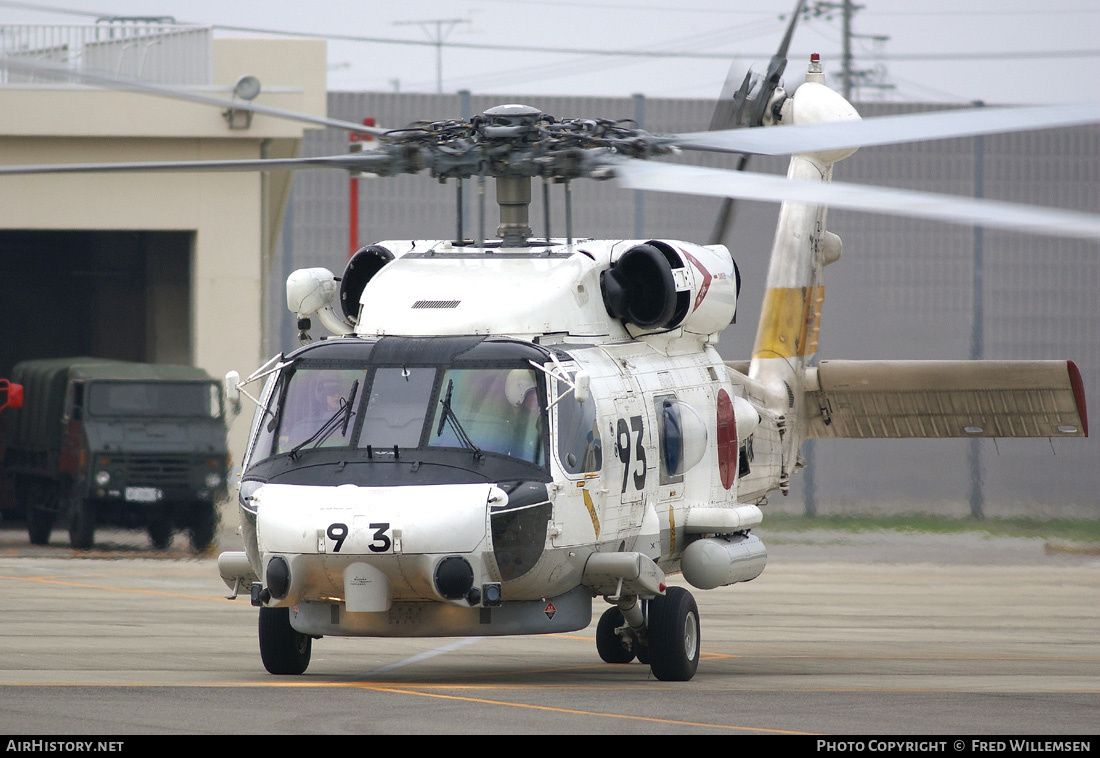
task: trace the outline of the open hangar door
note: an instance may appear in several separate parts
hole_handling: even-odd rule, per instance
[[[12,367],[21,360],[82,355],[146,362],[188,364],[192,363],[192,265],[194,232],[182,231],[0,230],[0,299],[6,312],[0,343],[0,377],[9,376]]]

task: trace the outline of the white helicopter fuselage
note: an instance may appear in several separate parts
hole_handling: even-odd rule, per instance
[[[618,605],[639,646],[646,642],[646,615],[638,601],[664,595],[666,573],[681,572],[688,583],[706,589],[754,579],[766,564],[766,549],[751,531],[763,518],[758,506],[771,491],[786,491],[804,429],[801,380],[810,357],[806,328],[816,331],[820,270],[836,256],[819,207],[786,204],[781,212],[768,284],[775,306],[763,314],[752,364],[726,365],[715,350],[719,333],[734,320],[740,275],[727,248],[663,240],[527,240],[525,244],[386,241],[359,250],[339,279],[324,268],[298,270],[287,279],[287,301],[306,337],[313,314],[337,337],[307,346],[269,368],[242,471],[241,510],[246,552],[222,554],[222,577],[234,589],[250,583],[254,605],[291,608],[289,626],[302,635],[409,636],[540,633],[579,629],[589,624],[594,595]],[[305,382],[325,370],[342,372],[343,398],[301,431],[288,432]],[[809,121],[859,118],[844,100],[812,80],[801,105],[786,116]],[[527,426],[528,444],[521,452],[507,414],[526,400],[506,386],[515,378],[536,388],[538,422]],[[839,154],[795,156],[791,170],[826,181]]]
[[[826,230],[826,208],[812,202],[785,202],[780,213],[751,360],[727,364],[714,349],[720,332],[734,320],[740,278],[728,249],[669,240],[532,240],[513,218],[498,242],[387,241],[358,250],[339,279],[326,269],[303,269],[287,278],[287,301],[305,339],[315,314],[335,336],[274,359],[245,382],[265,377],[239,488],[245,551],[220,556],[221,575],[234,592],[247,585],[260,612],[260,650],[269,672],[297,675],[308,665],[311,639],[326,636],[480,636],[571,631],[588,626],[597,595],[611,603],[596,628],[597,649],[606,663],[649,662],[657,679],[679,681],[693,677],[699,658],[699,610],[688,590],[664,583],[676,571],[694,588],[709,589],[755,579],[766,566],[766,549],[753,532],[768,494],[787,491],[803,439],[1088,435],[1081,378],[1069,361],[825,361],[815,365],[825,266],[840,258],[840,238]],[[859,120],[848,101],[826,87],[816,59],[794,97],[777,97],[767,112],[786,125]],[[833,164],[854,152],[843,145],[793,155],[788,176],[804,185],[830,182]],[[535,118],[529,108],[506,106],[486,113],[489,118]],[[530,177],[505,177],[506,196]],[[233,374],[226,379],[230,398],[240,385]]]
[[[362,288],[358,317],[337,322],[334,309],[325,322],[348,334],[311,345],[284,359],[268,378],[245,463],[242,505],[247,557],[253,576],[275,592],[262,598],[265,606],[291,606],[293,628],[310,635],[431,636],[543,633],[578,629],[590,624],[592,596],[659,595],[666,573],[681,572],[700,587],[751,580],[763,570],[767,552],[749,530],[761,520],[757,502],[780,481],[780,425],[753,380],[725,365],[711,343],[736,309],[736,271],[727,249],[664,241],[582,241],[507,248],[466,248],[446,242],[385,242],[373,247],[394,255]],[[359,377],[361,389],[342,434],[294,449],[299,439],[265,440],[265,426],[277,438],[290,423],[293,379],[329,367]],[[396,448],[382,443],[378,425],[396,427],[407,422],[373,418],[385,371],[414,374],[431,371],[423,408],[404,410],[420,424]],[[667,299],[659,324],[641,328],[608,316],[600,273],[618,267],[634,278],[634,267],[665,282],[662,290],[626,282],[622,308],[640,308]],[[476,406],[455,396],[477,454],[443,434],[447,419],[435,412],[448,396],[445,381],[462,370],[482,373]],[[493,441],[501,435],[515,437],[506,414],[525,397],[484,399],[518,377],[537,392],[537,420],[525,453]],[[312,268],[288,284],[291,300],[328,287],[335,277]],[[709,545],[699,535],[724,535]]]

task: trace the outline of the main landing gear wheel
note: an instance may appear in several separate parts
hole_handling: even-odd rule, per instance
[[[289,620],[289,608],[285,607],[270,608],[261,606],[258,625],[260,654],[264,665],[269,673],[277,675],[298,675],[303,673],[308,666],[311,656],[312,638],[293,629]]]
[[[693,677],[697,669],[700,651],[700,628],[697,604],[689,591],[679,587],[669,587],[664,596],[657,596],[649,602],[648,615],[648,651],[652,673],[658,679],[664,681],[688,681]]]
[[[598,623],[596,633],[596,644],[598,653],[603,661],[613,664],[624,664],[632,662],[635,657],[635,651],[631,640],[617,634],[615,630],[625,624],[624,618],[619,608],[611,607],[604,612]]]

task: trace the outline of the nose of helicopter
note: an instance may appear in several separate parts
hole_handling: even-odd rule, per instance
[[[499,488],[487,484],[402,487],[314,486],[266,484],[252,496],[256,511],[256,537],[270,605],[290,605],[309,599],[344,599],[350,612],[388,611],[395,599],[440,600],[468,607],[485,603],[485,586],[499,585],[500,580],[493,556],[488,515],[489,506],[508,499]]]

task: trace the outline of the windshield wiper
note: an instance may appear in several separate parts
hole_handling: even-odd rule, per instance
[[[454,383],[452,378],[448,383],[447,391],[444,399],[440,401],[442,408],[442,414],[436,432],[437,437],[441,436],[445,425],[449,421],[455,434],[462,443],[473,451],[475,458],[479,459],[483,457],[482,452],[465,431],[450,405]]]
[[[296,459],[300,450],[311,443],[315,446],[322,444],[339,427],[342,436],[346,436],[350,419],[353,414],[354,403],[359,385],[359,380],[355,380],[351,388],[348,399],[340,398],[341,407],[328,419],[324,423],[315,433],[292,449],[289,454],[292,459]]]

